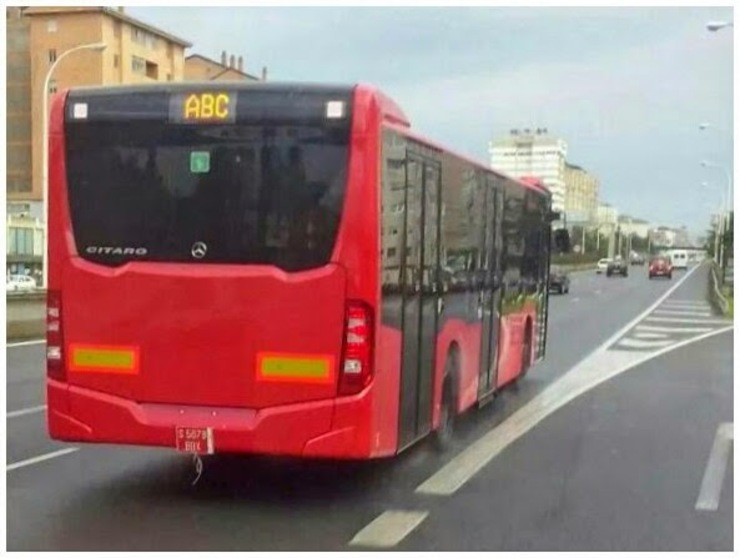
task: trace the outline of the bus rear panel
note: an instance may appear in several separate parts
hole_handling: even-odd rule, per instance
[[[211,85],[149,88],[81,89],[56,98],[52,118],[50,282],[48,300],[48,374],[49,428],[53,439],[155,445],[202,452],[249,452],[300,455],[370,457],[369,427],[356,428],[370,417],[375,301],[366,295],[375,287],[357,278],[374,276],[367,263],[348,248],[358,227],[372,230],[375,214],[353,211],[365,205],[366,188],[350,180],[350,165],[362,164],[362,154],[351,155],[352,138],[367,133],[353,125],[355,94],[350,88],[215,88]],[[347,406],[356,406],[349,425],[340,412]],[[342,225],[350,217],[354,227]]]

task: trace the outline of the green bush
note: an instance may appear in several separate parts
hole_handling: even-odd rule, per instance
[[[595,254],[584,254],[568,253],[566,254],[551,254],[551,265],[568,265],[591,264],[596,264],[600,258]]]

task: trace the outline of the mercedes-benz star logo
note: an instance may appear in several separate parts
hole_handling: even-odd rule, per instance
[[[207,245],[203,242],[198,242],[194,243],[191,249],[191,253],[194,258],[201,259],[206,255],[207,251]]]

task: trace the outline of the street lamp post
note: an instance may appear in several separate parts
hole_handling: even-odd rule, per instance
[[[726,203],[724,192],[720,188],[721,204],[717,212],[717,219],[715,225],[714,254],[715,261],[719,264],[721,261],[721,257],[722,247],[719,241],[722,229],[723,213]],[[702,182],[701,186],[705,188],[710,188],[709,182]]]
[[[43,125],[42,140],[42,172],[43,206],[44,233],[43,252],[43,271],[42,288],[48,289],[48,237],[49,225],[48,220],[49,186],[48,182],[49,136],[48,108],[49,88],[51,77],[58,64],[67,56],[77,51],[86,50],[103,51],[108,45],[103,42],[80,45],[69,49],[58,56],[47,72],[44,82],[42,121]]]

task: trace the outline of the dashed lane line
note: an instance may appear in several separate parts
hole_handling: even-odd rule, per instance
[[[56,458],[78,451],[81,448],[74,447],[66,448],[53,452],[45,454],[7,465],[6,471],[8,472]]]
[[[9,412],[5,415],[7,419],[14,418],[31,414],[34,414],[46,410],[47,406],[45,405],[39,405],[41,406],[32,407]]]
[[[361,546],[379,548],[390,548],[395,546],[428,517],[428,511],[387,510],[357,533],[349,544],[353,546]]]
[[[727,464],[734,438],[733,423],[722,423],[718,427],[702,481],[698,498],[695,506],[696,510],[716,511],[718,507]]]
[[[47,340],[43,339],[39,339],[41,340],[33,340],[21,342],[12,343],[8,343],[7,346],[8,348],[12,348],[25,346],[41,344],[45,344]]]

